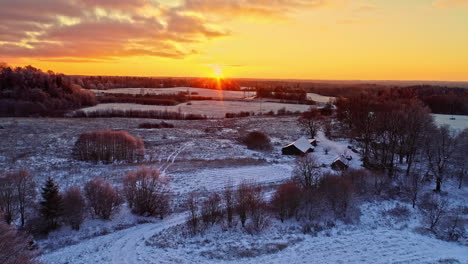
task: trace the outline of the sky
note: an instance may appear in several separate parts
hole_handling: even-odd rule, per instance
[[[468,0],[127,0],[0,0],[0,61],[15,66],[32,65],[39,68],[67,74],[144,76],[207,77],[218,75],[228,78],[321,79],[334,80],[425,80],[468,81]]]

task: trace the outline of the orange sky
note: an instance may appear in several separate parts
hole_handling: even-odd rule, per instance
[[[0,12],[0,60],[13,65],[31,65],[67,74],[104,75],[174,76],[212,76],[221,72],[226,77],[316,79],[428,80],[468,81],[468,0],[227,0],[168,0],[164,1],[140,0],[40,0],[16,0],[3,3]]]

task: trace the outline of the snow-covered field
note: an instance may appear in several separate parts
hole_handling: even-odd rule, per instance
[[[319,103],[327,103],[332,99],[333,101],[334,97],[330,97],[317,94],[313,93],[307,93],[307,98],[310,100],[312,100]]]
[[[179,233],[187,214],[175,214],[164,220],[140,225],[85,241],[42,256],[41,260],[47,263],[208,263],[272,263],[276,264],[287,263],[293,264],[300,263],[439,263],[468,263],[467,247],[459,244],[438,240],[428,235],[419,234],[413,230],[415,222],[410,218],[396,223],[386,218],[382,213],[389,205],[377,203],[368,203],[363,205],[364,215],[360,223],[355,225],[338,224],[317,233],[304,234],[300,225],[293,220],[283,223],[273,220],[272,225],[259,234],[253,235],[234,229],[217,228],[195,236],[187,236]]]
[[[302,112],[307,111],[310,107],[309,105],[293,104],[287,104],[271,102],[253,101],[214,101],[192,101],[191,105],[186,103],[174,106],[148,105],[121,103],[99,104],[95,106],[82,109],[84,111],[90,111],[111,109],[124,110],[162,110],[205,115],[209,117],[218,118],[224,117],[226,113],[238,113],[243,111],[259,113],[266,113],[272,111],[276,112],[280,109],[285,108],[286,110],[295,112],[297,111]]]
[[[180,92],[186,92],[194,95],[206,97],[211,97],[214,99],[240,99],[247,98],[255,96],[255,92],[249,91],[234,91],[220,90],[200,88],[184,87],[176,87],[172,88],[120,88],[104,90],[90,90],[96,93],[106,93],[141,94],[150,94],[154,95],[163,94],[176,94]]]
[[[462,115],[450,115],[436,114],[432,114],[437,125],[448,125],[452,128],[459,131],[463,130],[467,128],[468,128],[468,116]]]
[[[256,95],[256,91],[234,91],[218,90],[201,88],[183,87],[175,87],[173,88],[119,88],[104,90],[90,90],[96,93],[100,93],[139,94],[151,94],[155,95],[160,94],[173,94],[181,92],[184,92],[200,96],[211,97],[218,100],[221,99],[242,99],[251,98]],[[326,103],[334,97],[323,96],[318,94],[312,93],[307,93],[307,98],[315,101],[319,103]]]
[[[365,202],[361,207],[362,214],[360,223],[349,225],[341,223],[314,234],[303,234],[301,223],[291,220],[284,224],[271,217],[271,226],[258,235],[251,235],[242,230],[230,230],[219,226],[200,235],[186,238],[179,235],[181,226],[188,218],[181,205],[189,192],[219,191],[228,184],[235,185],[244,180],[263,185],[269,193],[272,186],[290,179],[295,157],[281,156],[281,147],[299,138],[302,134],[296,123],[296,117],[257,117],[192,121],[168,121],[176,126],[171,129],[138,129],[138,124],[149,121],[145,119],[106,118],[102,119],[18,118],[0,118],[0,139],[0,170],[12,170],[22,168],[30,169],[39,187],[49,175],[56,180],[62,189],[74,185],[81,185],[92,178],[103,177],[120,186],[122,177],[129,171],[143,165],[160,169],[164,174],[172,179],[174,213],[163,220],[133,216],[125,205],[110,221],[87,218],[80,231],[74,231],[66,226],[50,234],[49,238],[36,241],[44,254],[39,258],[45,263],[248,263],[456,263],[468,263],[468,248],[460,243],[442,241],[429,234],[422,234],[416,231],[420,225],[417,211],[406,204],[413,216],[400,222],[396,222],[383,216],[382,211],[393,207],[394,203],[386,201]],[[98,164],[74,161],[71,157],[74,142],[82,132],[100,129],[123,129],[143,139],[146,149],[145,161],[135,164]],[[329,166],[334,159],[344,153],[351,156],[350,167],[357,168],[361,167],[360,155],[347,150],[349,143],[345,140],[331,140],[319,133],[318,144],[313,154],[324,166]],[[239,142],[239,137],[252,130],[266,131],[272,140],[273,148],[272,152],[260,152],[249,150]],[[462,206],[468,203],[468,187],[459,190],[455,188],[448,195],[455,197]]]

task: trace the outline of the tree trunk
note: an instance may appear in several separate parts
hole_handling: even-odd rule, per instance
[[[442,179],[441,177],[437,177],[436,180],[436,187],[434,191],[436,192],[440,192],[441,191],[441,187]]]

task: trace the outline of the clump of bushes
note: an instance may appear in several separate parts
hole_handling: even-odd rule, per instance
[[[246,145],[248,149],[255,150],[267,151],[272,149],[271,141],[270,141],[269,137],[265,133],[258,131],[249,132],[246,136],[241,139],[244,144]]]
[[[162,121],[163,122],[157,123],[143,123],[139,124],[138,128],[145,129],[152,129],[169,128],[174,128],[175,126],[173,124]]]
[[[76,159],[84,161],[101,161],[107,163],[115,161],[127,161],[131,162],[142,159],[144,156],[144,142],[139,138],[135,138],[125,131],[99,130],[101,131],[88,132],[81,134],[75,144],[74,151],[74,155]]]
[[[225,118],[239,118],[244,117],[253,116],[256,114],[253,112],[242,111],[238,113],[233,113],[229,112],[225,114]]]
[[[183,113],[158,110],[130,110],[108,109],[101,109],[103,110],[87,111],[79,110],[68,114],[69,117],[76,118],[111,118],[115,117],[130,118],[150,118],[154,119],[177,120],[203,120],[208,118],[204,115]]]

